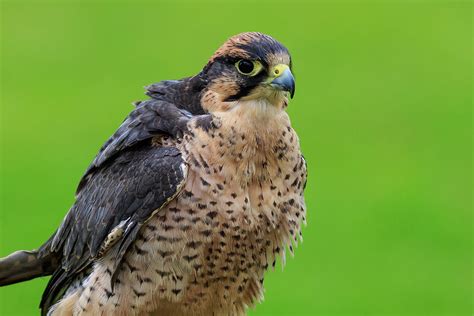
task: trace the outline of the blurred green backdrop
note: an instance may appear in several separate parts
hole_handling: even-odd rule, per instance
[[[225,2],[79,1],[2,1],[1,60],[1,170],[0,257],[15,250],[35,248],[50,236],[72,203],[76,183],[102,143],[111,135],[132,108],[130,102],[144,98],[142,86],[164,79],[179,78],[197,73],[213,52],[227,37],[243,31],[256,30],[272,34],[292,51],[298,90],[289,108],[293,124],[300,136],[310,173],[306,194],[309,214],[304,242],[282,272],[280,268],[266,276],[266,299],[249,315],[472,315],[472,232],[472,2],[349,1],[299,2],[295,1]],[[39,299],[47,280],[40,279],[0,289],[0,315],[36,315]]]

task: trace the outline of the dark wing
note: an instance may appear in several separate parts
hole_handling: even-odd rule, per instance
[[[78,186],[76,194],[78,194],[86,183],[90,176],[108,160],[121,151],[134,145],[144,140],[160,134],[166,134],[175,137],[180,137],[186,129],[186,125],[192,115],[185,110],[179,109],[171,103],[164,101],[152,99],[138,103],[137,108],[130,113],[118,129],[107,141],[101,148],[99,152],[84,174]]]
[[[193,77],[186,78],[179,80],[171,80],[158,82],[148,86],[146,94],[154,99],[169,102],[177,106],[178,108],[183,109],[195,115],[207,114],[201,105],[201,98],[207,84],[207,81],[199,74]]]
[[[43,295],[41,306],[44,312],[61,296],[62,292],[80,273],[105,252],[114,256],[116,264],[113,275],[120,264],[123,256],[145,222],[179,193],[185,181],[187,173],[187,167],[178,149],[171,147],[158,147],[152,144],[152,136],[159,134],[165,134],[176,137],[185,130],[190,115],[168,103],[155,100],[142,102],[124,121],[117,132],[104,145],[82,179],[77,192],[76,201],[52,239],[40,249],[44,253],[57,253],[61,255],[61,264],[53,274]],[[107,237],[112,232],[121,232],[117,242],[104,249]]]

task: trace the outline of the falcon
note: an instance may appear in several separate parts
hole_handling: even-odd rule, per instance
[[[135,103],[135,107],[116,131],[103,146],[79,182],[75,201],[58,229],[38,250],[16,252],[0,260],[0,285],[4,286],[42,276],[52,275],[39,304],[43,315],[242,315],[263,298],[264,273],[280,257],[284,262],[286,249],[293,253],[293,248],[301,238],[301,227],[305,220],[304,190],[306,182],[306,164],[300,150],[299,141],[285,110],[295,90],[291,58],[287,48],[270,36],[255,31],[232,36],[213,54],[203,69],[197,75],[179,80],[161,81],[147,87],[148,100]]]

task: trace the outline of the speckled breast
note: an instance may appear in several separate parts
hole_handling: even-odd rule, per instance
[[[288,125],[271,134],[272,138],[267,147],[262,149],[263,155],[253,149],[262,146],[262,140],[251,139],[228,124],[231,128],[206,131],[197,129],[186,135],[183,141],[174,145],[180,147],[188,165],[188,174],[183,189],[178,196],[146,223],[133,246],[126,256],[118,278],[121,284],[130,284],[129,303],[138,314],[149,313],[156,315],[174,314],[215,315],[243,315],[247,307],[253,305],[262,298],[265,269],[275,264],[276,258],[279,254],[284,262],[286,247],[291,251],[301,236],[301,223],[305,221],[305,209],[303,190],[306,179],[306,167],[294,132]],[[122,299],[125,289],[121,289],[119,284],[117,289]],[[169,139],[159,143],[166,146]],[[258,146],[252,149],[249,143]]]

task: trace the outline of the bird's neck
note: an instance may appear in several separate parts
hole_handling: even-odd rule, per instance
[[[221,167],[223,175],[240,177],[241,183],[264,180],[284,167],[289,161],[289,156],[293,157],[295,152],[299,152],[299,147],[296,135],[291,127],[288,115],[283,111],[266,104],[260,103],[243,102],[229,111],[213,113],[216,128],[206,131],[196,126],[191,133],[199,135],[191,140],[187,145],[188,152],[192,152],[197,158],[205,160],[208,165]]]

